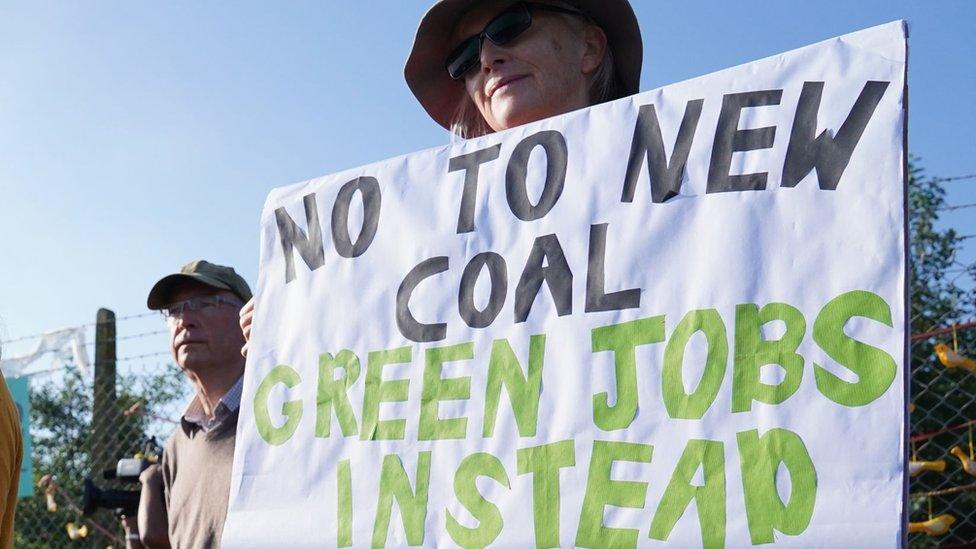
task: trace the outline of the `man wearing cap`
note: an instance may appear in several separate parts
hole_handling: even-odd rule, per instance
[[[161,311],[169,328],[171,347],[174,358],[194,387],[195,395],[166,446],[160,467],[147,469],[142,476],[143,485],[138,524],[142,542],[149,547],[199,548],[219,546],[227,509],[244,363],[240,350],[244,342],[238,323],[239,309],[253,296],[245,280],[231,268],[201,260],[188,263],[178,273],[166,276],[157,282],[149,293],[147,304],[150,309]]]

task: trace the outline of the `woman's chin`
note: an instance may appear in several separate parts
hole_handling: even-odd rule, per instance
[[[512,106],[513,107],[500,110],[494,118],[495,122],[491,125],[496,131],[500,131],[536,121],[550,116],[541,109],[524,107]]]

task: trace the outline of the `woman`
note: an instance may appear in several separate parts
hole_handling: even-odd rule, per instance
[[[638,89],[642,58],[642,44],[638,22],[627,0],[578,0],[571,2],[512,2],[508,0],[442,0],[434,5],[422,19],[404,73],[408,85],[421,104],[436,122],[463,137],[476,137],[636,93]]]
[[[420,23],[404,72],[408,85],[420,103],[437,123],[464,138],[477,137],[633,94],[638,91],[642,59],[642,42],[636,18],[628,0],[575,0],[571,2],[513,2],[509,0],[440,0],[429,10]],[[245,337],[249,340],[254,304],[253,298],[241,311],[241,324]],[[247,343],[241,352],[246,355]]]

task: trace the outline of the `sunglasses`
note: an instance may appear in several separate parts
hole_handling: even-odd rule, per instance
[[[502,11],[487,23],[481,32],[464,40],[451,52],[446,61],[446,67],[451,79],[458,80],[463,78],[464,74],[480,62],[480,51],[482,40],[486,38],[496,45],[504,45],[515,39],[530,27],[532,22],[531,11],[536,10],[547,11],[578,16],[590,19],[583,13],[573,9],[553,5],[530,2],[519,2]]]

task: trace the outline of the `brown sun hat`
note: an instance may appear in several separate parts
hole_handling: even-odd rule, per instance
[[[431,117],[444,128],[450,129],[451,119],[466,92],[463,81],[451,80],[445,67],[445,59],[457,45],[452,39],[454,26],[460,17],[479,0],[438,0],[422,19],[415,36],[414,43],[404,69],[404,75],[409,88]],[[637,19],[628,0],[567,0],[567,2],[581,10],[603,29],[608,39],[608,44],[614,58],[618,98],[638,93],[642,59],[642,40]]]

